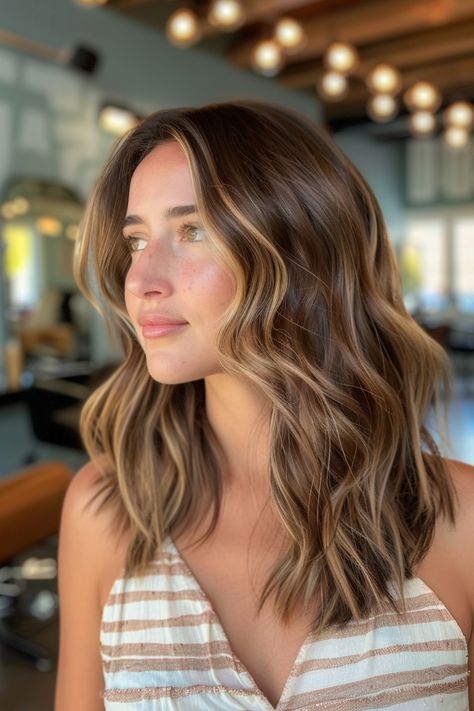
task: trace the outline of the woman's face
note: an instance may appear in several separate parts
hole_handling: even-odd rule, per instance
[[[190,169],[184,152],[177,142],[168,142],[153,149],[136,168],[131,180],[124,234],[131,253],[131,262],[125,281],[125,303],[137,336],[146,356],[149,373],[155,381],[171,384],[192,381],[222,371],[218,364],[216,342],[219,318],[229,304],[234,293],[234,281],[230,272],[213,253],[195,208],[195,197]]]

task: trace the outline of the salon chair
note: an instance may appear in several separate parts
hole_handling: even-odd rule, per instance
[[[49,653],[43,648],[20,636],[7,623],[15,614],[20,597],[27,587],[27,566],[16,565],[15,558],[59,532],[61,512],[64,497],[72,476],[72,471],[60,461],[46,461],[16,472],[0,480],[0,645],[18,652],[34,662],[37,668],[42,671],[51,670],[52,663]]]

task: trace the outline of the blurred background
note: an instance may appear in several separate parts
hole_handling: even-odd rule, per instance
[[[77,290],[72,273],[72,252],[85,201],[118,136],[153,110],[240,98],[259,98],[289,106],[325,126],[372,186],[382,207],[403,277],[405,304],[416,320],[448,351],[455,371],[454,394],[449,407],[451,446],[440,441],[445,455],[474,464],[474,138],[474,2],[468,0],[269,0],[0,0],[0,391],[0,707],[10,711],[52,710],[58,639],[56,567],[57,537],[63,496],[71,477],[86,460],[78,431],[79,414],[84,399],[120,361],[120,353],[97,314]]]

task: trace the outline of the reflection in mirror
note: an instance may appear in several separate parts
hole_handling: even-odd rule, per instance
[[[48,359],[57,361],[88,359],[90,351],[90,313],[88,304],[79,292],[73,277],[73,252],[78,226],[83,210],[82,202],[74,192],[60,184],[44,180],[17,178],[8,184],[1,199],[1,234],[3,246],[3,267],[4,295],[5,371],[8,389],[18,389],[26,370]]]

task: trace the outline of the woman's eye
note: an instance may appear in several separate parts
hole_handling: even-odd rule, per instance
[[[141,251],[144,249],[146,242],[146,240],[142,238],[137,236],[130,235],[128,236],[124,236],[127,248],[131,252],[136,252]],[[145,243],[141,247],[139,242]]]
[[[185,224],[180,227],[179,232],[187,241],[192,242],[202,241],[205,235],[203,229],[196,225],[191,225]]]

